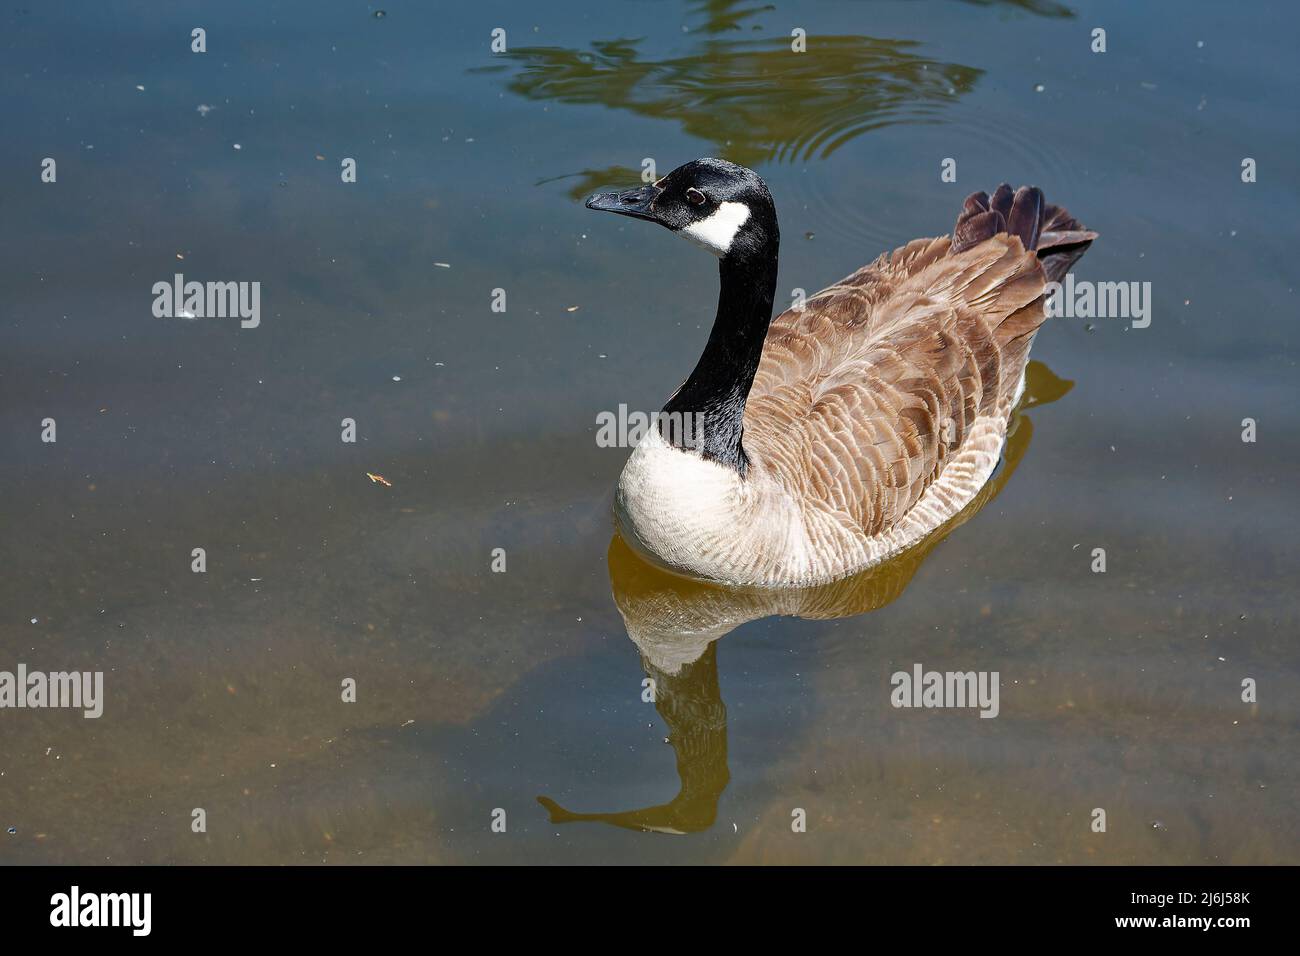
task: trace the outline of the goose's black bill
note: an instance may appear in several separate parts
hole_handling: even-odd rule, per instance
[[[652,208],[653,201],[661,194],[662,190],[649,184],[618,193],[602,193],[591,196],[586,203],[587,208],[602,211],[608,211],[618,214],[654,221],[656,217]]]

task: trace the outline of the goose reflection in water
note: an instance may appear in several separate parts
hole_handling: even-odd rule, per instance
[[[1041,362],[1031,361],[1026,369],[1026,390],[1011,422],[1000,468],[965,509],[908,551],[861,574],[819,587],[781,590],[729,587],[681,578],[642,561],[616,534],[609,547],[608,558],[613,596],[631,639],[637,645],[645,674],[653,681],[655,709],[668,727],[668,741],[674,749],[681,789],[669,803],[638,809],[612,812],[572,812],[545,796],[538,798],[554,823],[594,821],[633,830],[679,834],[704,831],[714,824],[719,800],[728,783],[726,706],[721,697],[717,665],[717,641],[740,625],[772,615],[824,621],[864,614],[888,605],[900,595],[929,553],[954,530],[969,520],[1001,492],[1020,463],[1031,441],[1033,426],[1025,411],[1061,399],[1074,383],[1057,377]]]

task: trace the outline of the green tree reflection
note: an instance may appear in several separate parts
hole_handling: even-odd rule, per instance
[[[865,132],[895,124],[937,122],[939,115],[953,100],[972,89],[982,70],[923,56],[916,41],[855,35],[814,35],[807,38],[807,53],[792,52],[790,36],[750,38],[722,37],[767,8],[723,0],[712,0],[696,7],[705,25],[692,31],[693,45],[684,55],[659,59],[642,54],[637,38],[594,41],[588,50],[553,47],[522,47],[501,55],[509,64],[485,69],[489,72],[508,71],[507,89],[531,100],[606,107],[675,123],[691,135],[712,144],[711,153],[748,166],[823,158]]]

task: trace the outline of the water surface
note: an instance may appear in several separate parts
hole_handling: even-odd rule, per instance
[[[1292,43],[1300,17],[1291,5],[954,2],[428,4],[365,3],[94,4],[70,13],[14,3],[0,9],[5,128],[0,144],[0,488],[0,666],[105,671],[105,713],[98,721],[60,710],[0,710],[0,830],[3,862],[404,862],[1300,863],[1298,743],[1295,281],[1297,102]],[[780,298],[822,287],[909,238],[948,232],[965,194],[1003,181],[1036,183],[1103,235],[1075,270],[1080,279],[1151,282],[1152,321],[1060,319],[1038,336],[1030,397],[995,488],[924,551],[831,592],[775,598],[683,584],[645,567],[611,539],[610,496],[627,450],[596,447],[598,413],[659,407],[692,366],[707,336],[718,280],[711,260],[659,230],[588,213],[578,200],[597,186],[635,183],[647,158],[662,172],[703,154],[754,165],[773,189],[783,228]],[[1000,672],[1001,714],[892,709],[889,677],[914,665]],[[199,280],[260,281],[262,321],[154,319],[151,285],[178,272]],[[190,52],[192,27],[206,28],[208,53]],[[42,158],[57,159],[57,183],[39,182]],[[1242,157],[1257,159],[1258,182],[1241,183]],[[1258,704],[1241,702],[1242,679],[1258,681]],[[1107,52],[1090,52],[1092,28],[1107,29]],[[807,31],[808,52],[789,52],[793,28]],[[942,159],[957,159],[957,183],[940,181]],[[57,420],[57,443],[40,442],[42,419]],[[358,441],[340,442],[341,419],[357,421]],[[357,159],[358,182],[340,182],[345,157]],[[207,810],[207,833],[190,831],[194,807]],[[207,573],[190,571],[194,547],[206,549]],[[1258,441],[1242,443],[1242,419],[1257,420]]]

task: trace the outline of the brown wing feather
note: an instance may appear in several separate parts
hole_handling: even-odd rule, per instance
[[[840,515],[871,536],[888,530],[906,514],[962,444],[977,415],[1005,414],[1023,370],[1030,338],[1042,321],[1043,268],[1017,235],[1001,233],[957,253],[948,238],[915,240],[811,298],[802,310],[790,310],[774,318],[746,411],[744,440],[752,458],[796,499]],[[1027,215],[1010,195],[994,197],[1020,223]]]

